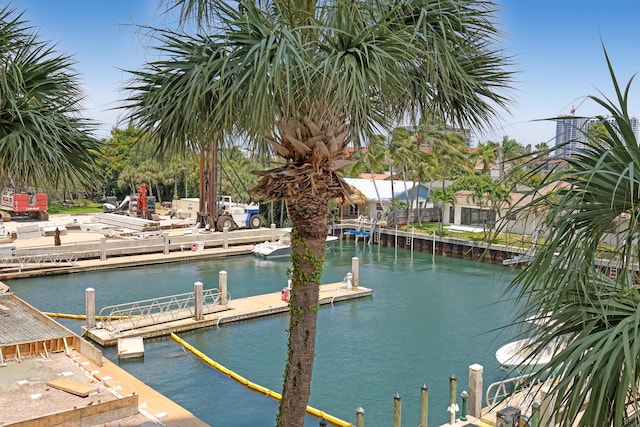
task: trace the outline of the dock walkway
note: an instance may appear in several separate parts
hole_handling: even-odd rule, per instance
[[[78,260],[72,264],[49,267],[38,265],[31,266],[24,264],[22,268],[4,269],[0,270],[0,280],[8,280],[22,278],[94,271],[145,266],[176,262],[185,262],[219,258],[230,256],[251,254],[253,244],[246,244],[227,248],[215,247],[196,251],[172,252],[165,254],[159,253],[141,254],[109,258],[105,260],[95,259]]]
[[[161,323],[157,323],[136,328],[131,328],[132,322],[128,320],[122,320],[122,326],[128,329],[108,328],[93,328],[86,331],[86,336],[92,340],[103,346],[112,346],[117,344],[118,339],[136,337],[150,338],[203,328],[270,315],[288,312],[288,303],[282,300],[280,292],[266,294],[236,299],[228,301],[227,309],[203,315],[203,320],[197,321],[193,317]],[[347,300],[366,297],[373,294],[373,290],[361,286],[349,288],[342,282],[320,285],[320,293],[319,304],[324,305]],[[115,321],[111,321],[111,325],[117,325]]]

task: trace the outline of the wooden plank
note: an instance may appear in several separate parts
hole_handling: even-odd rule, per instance
[[[63,379],[58,379],[48,382],[47,385],[54,388],[76,395],[82,397],[86,397],[90,394],[99,391],[97,387],[84,384],[74,381],[62,378]]]

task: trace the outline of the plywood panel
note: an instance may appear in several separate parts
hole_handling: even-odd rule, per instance
[[[97,387],[84,384],[74,381],[62,378],[54,380],[47,383],[48,386],[73,394],[78,396],[85,397],[94,392],[98,391]]]

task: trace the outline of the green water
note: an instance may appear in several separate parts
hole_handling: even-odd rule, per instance
[[[430,254],[343,242],[328,253],[322,283],[340,281],[351,268],[351,257],[359,256],[361,284],[374,290],[373,297],[323,307],[319,312],[316,354],[310,405],[354,424],[356,407],[365,408],[365,426],[393,426],[393,395],[402,395],[403,425],[419,425],[420,386],[427,383],[430,398],[429,425],[439,425],[448,421],[449,376],[458,376],[458,394],[468,386],[468,365],[475,363],[483,364],[485,386],[506,376],[499,369],[493,353],[508,339],[494,330],[508,323],[513,313],[509,302],[499,302],[505,286],[514,273],[505,267],[458,259],[437,257],[434,263]],[[16,294],[42,311],[84,313],[84,288],[96,288],[96,307],[192,291],[194,281],[203,281],[205,288],[216,287],[220,269],[228,272],[228,285],[232,298],[277,291],[285,285],[288,260],[266,261],[247,255],[218,260],[173,264],[141,268],[16,280],[6,282]],[[270,398],[249,390],[197,360],[170,339],[145,340],[144,360],[121,362],[121,366],[211,425],[229,427],[273,426],[278,404]],[[278,315],[185,334],[180,336],[213,359],[252,381],[277,391],[281,390],[286,352],[288,315]],[[118,363],[114,348],[103,349],[106,357]],[[80,332],[80,322],[61,321],[75,331]],[[305,426],[318,426],[318,420],[308,416]]]

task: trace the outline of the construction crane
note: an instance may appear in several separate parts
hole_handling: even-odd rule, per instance
[[[574,106],[572,105],[570,112],[571,115],[574,116],[577,109],[581,107],[584,102],[588,99],[589,99],[590,95],[587,95],[583,97],[580,103],[576,106]]]

